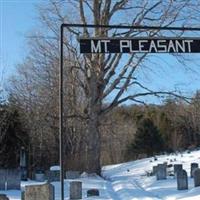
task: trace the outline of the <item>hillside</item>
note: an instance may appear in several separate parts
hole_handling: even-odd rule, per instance
[[[84,175],[79,180],[83,182],[83,199],[88,199],[131,200],[174,200],[178,199],[185,200],[200,200],[200,187],[194,188],[193,178],[188,178],[189,186],[189,190],[178,191],[177,186],[176,179],[172,176],[168,176],[166,180],[157,181],[155,176],[147,176],[152,169],[152,167],[160,163],[167,162],[168,165],[172,164],[183,164],[183,168],[187,171],[189,177],[190,174],[190,163],[195,162],[200,163],[200,149],[195,151],[189,152],[188,151],[181,154],[174,154],[157,156],[157,161],[153,158],[148,158],[130,162],[107,166],[103,167],[102,172],[104,179],[97,176],[90,176]],[[20,191],[14,190],[8,191],[0,191],[0,193],[6,193],[11,200],[20,200]],[[91,188],[98,188],[100,192],[100,197],[91,198],[86,198],[86,191]],[[60,192],[59,182],[54,182],[56,200],[60,199]],[[72,180],[65,180],[65,195],[66,199],[69,199],[69,182]],[[25,185],[40,184],[34,181],[29,181],[21,184],[23,189]],[[168,171],[172,171],[172,168],[168,168]]]

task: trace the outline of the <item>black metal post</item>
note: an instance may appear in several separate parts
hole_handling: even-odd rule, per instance
[[[64,200],[64,161],[63,142],[63,36],[64,28],[61,24],[60,33],[60,61],[59,84],[59,126],[60,144],[59,148],[60,160],[60,174],[61,192],[61,200]]]

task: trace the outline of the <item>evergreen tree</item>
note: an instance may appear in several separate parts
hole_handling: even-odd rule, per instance
[[[130,148],[129,151],[131,150],[132,152],[136,154],[140,154],[144,153],[148,155],[148,156],[152,156],[155,153],[162,151],[163,149],[164,144],[163,139],[158,129],[150,119],[147,118],[142,120],[139,123],[138,128],[135,135],[134,141],[129,148]]]
[[[20,150],[22,146],[27,147],[28,145],[28,136],[24,129],[19,117],[18,111],[16,109],[9,105],[3,105],[5,106],[1,106],[0,115],[0,147],[1,145],[0,154],[0,167],[11,168],[19,167],[19,156]]]

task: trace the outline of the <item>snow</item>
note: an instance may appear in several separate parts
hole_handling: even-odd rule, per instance
[[[153,166],[165,162],[169,164],[183,164],[183,168],[187,171],[189,177],[190,175],[190,165],[193,161],[200,164],[200,150],[197,150],[190,153],[186,152],[180,154],[163,155],[157,156],[157,160],[155,162],[153,157],[130,162],[107,166],[103,167],[102,172],[103,178],[96,176],[83,173],[81,178],[75,180],[82,181],[83,185],[83,199],[87,199],[110,200],[200,200],[200,187],[194,187],[193,179],[188,177],[189,189],[180,191],[177,190],[177,185],[175,177],[167,177],[167,180],[163,180],[157,181],[155,176],[147,176],[146,174],[151,171]],[[0,192],[5,194],[12,200],[20,200],[21,192],[17,190],[10,190],[6,191],[0,191]],[[100,193],[100,197],[93,197],[87,198],[87,190],[94,188],[99,189]],[[60,183],[58,182],[51,183],[55,186],[55,200],[60,200]],[[69,183],[74,180],[65,179],[65,200],[69,200]],[[26,182],[22,182],[21,185],[23,191],[26,185],[44,184],[33,181],[28,181]],[[52,168],[57,170],[59,168]]]
[[[50,171],[59,171],[60,170],[60,166],[51,166],[50,169]]]

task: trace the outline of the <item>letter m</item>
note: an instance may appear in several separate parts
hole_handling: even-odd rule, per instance
[[[96,45],[94,41],[95,40],[91,40],[91,53],[101,53],[101,41],[99,40],[98,39]]]

